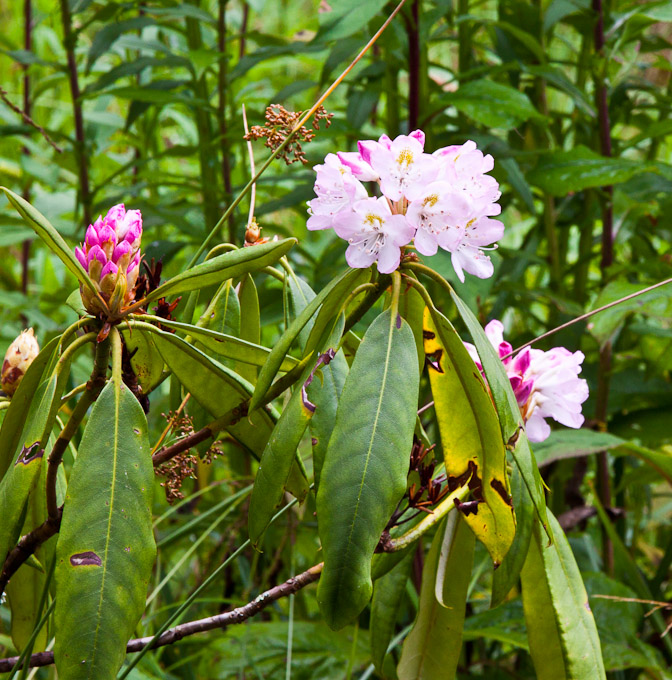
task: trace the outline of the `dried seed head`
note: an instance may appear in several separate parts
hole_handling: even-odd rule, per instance
[[[266,109],[264,126],[254,126],[243,138],[248,141],[266,138],[265,146],[273,151],[282,145],[294,129],[303,115],[303,111],[294,112],[288,111],[280,104],[273,104]],[[319,124],[323,119],[326,123],[326,127],[330,126],[333,115],[320,106],[316,111],[312,122],[313,130],[302,126],[298,129],[280,155],[288,165],[300,160],[304,164],[309,163],[302,148],[301,142],[309,143],[315,136],[315,130],[319,130]]]
[[[12,343],[9,347],[5,355],[2,367],[1,374],[0,387],[10,398],[15,392],[29,366],[39,353],[39,346],[34,336],[34,330],[31,328],[22,332]]]

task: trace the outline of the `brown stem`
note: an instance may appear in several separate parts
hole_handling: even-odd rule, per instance
[[[97,344],[93,369],[85,391],[75,407],[70,418],[55,442],[48,460],[46,487],[47,513],[50,519],[55,520],[58,514],[56,487],[58,469],[68,445],[75,434],[89,407],[97,398],[104,386],[110,348],[109,339]]]
[[[202,442],[214,437],[219,431],[247,415],[247,400],[219,418],[205,426],[199,430],[183,438],[171,445],[163,447],[152,456],[153,465],[156,467]]]
[[[62,512],[62,506],[57,509],[57,513],[53,518],[49,518],[43,523],[21,538],[15,547],[8,553],[0,573],[0,595],[3,593],[11,577],[18,569],[37,549],[41,545],[58,532],[60,527]]]
[[[239,55],[238,54],[240,60],[245,56],[246,48],[246,35],[248,26],[249,16],[249,4],[245,1],[242,2],[243,8],[243,13],[241,27],[240,32]]]
[[[408,42],[408,60],[409,82],[408,107],[408,124],[409,132],[417,129],[418,125],[420,98],[420,47],[419,24],[419,0],[413,0],[410,9],[410,18],[405,16]]]
[[[76,153],[79,169],[80,195],[83,209],[84,225],[91,224],[92,208],[92,196],[90,190],[88,160],[85,144],[85,136],[75,53],[75,37],[72,32],[72,22],[69,4],[68,0],[60,0],[64,37],[64,46],[66,50],[68,75],[72,101],[76,143]]]
[[[218,48],[220,59],[218,74],[218,119],[222,160],[222,175],[225,193],[225,202],[230,203],[232,196],[231,172],[229,154],[229,142],[227,136],[226,103],[227,83],[227,70],[228,64],[226,50],[226,7],[228,0],[218,0]],[[228,221],[228,239],[229,243],[235,243],[235,222],[231,214]]]
[[[223,628],[230,625],[242,623],[267,607],[272,603],[284,597],[294,594],[319,579],[323,568],[323,563],[319,563],[306,571],[266,591],[250,602],[233,610],[217,615],[181,624],[164,632],[151,647],[155,648],[172,644],[186,637],[198,633]],[[31,656],[28,663],[29,667],[47,666],[54,662],[54,652],[41,652]],[[147,637],[129,640],[126,649],[127,653],[139,652],[152,641],[154,637]],[[11,657],[4,659],[0,659],[0,672],[10,672],[20,657]]]
[[[24,0],[24,49],[28,54],[32,48],[32,0]],[[28,287],[29,269],[30,247],[31,239],[26,239],[22,245],[21,266],[22,271],[21,288],[24,296],[27,292]],[[31,98],[29,68],[29,64],[22,64],[23,74],[23,110],[28,118],[31,114]],[[30,192],[31,180],[27,179],[23,189],[22,196],[28,202],[30,202]],[[24,145],[22,149],[22,154],[29,155],[29,149]]]
[[[603,286],[607,281],[608,269],[613,262],[613,185],[603,187],[604,196],[602,204],[602,241],[600,266]],[[608,341],[601,346],[598,373],[598,381],[595,417],[600,427],[606,428],[612,356],[612,343]],[[606,157],[612,157],[612,148],[607,90],[603,71],[605,67],[601,65],[599,75],[595,79],[601,154]],[[608,455],[607,451],[601,451],[598,456],[598,494],[603,507],[608,508],[611,504],[611,494]],[[602,0],[592,0],[592,8],[596,15],[596,21],[594,29],[594,47],[596,54],[602,54],[605,43],[604,28],[604,14]],[[613,544],[606,531],[603,529],[603,556],[605,571],[609,574],[613,574],[614,566]]]

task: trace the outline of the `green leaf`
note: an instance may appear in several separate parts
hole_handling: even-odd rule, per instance
[[[131,356],[131,364],[143,395],[147,395],[158,385],[163,373],[164,363],[154,344],[150,334],[142,332],[135,332],[123,330],[122,335],[128,351]]]
[[[547,525],[545,496],[539,470],[524,430],[524,426],[518,405],[509,380],[500,358],[485,334],[483,329],[473,313],[460,297],[451,288],[451,296],[461,317],[472,337],[482,364],[498,415],[502,436],[520,472],[530,499],[543,526]]]
[[[657,170],[655,165],[643,163],[640,161],[621,158],[609,158],[601,156],[585,146],[579,145],[568,151],[555,151],[542,155],[534,169],[527,174],[528,182],[537,186],[546,192],[555,196],[562,196],[588,188],[606,186],[625,182],[636,174]]]
[[[123,33],[135,30],[140,30],[146,26],[155,25],[155,20],[146,16],[142,16],[120,21],[113,21],[105,23],[101,29],[95,34],[88,55],[86,67],[87,74],[99,57],[103,55]]]
[[[0,516],[3,520],[0,524],[0,561],[4,561],[5,556],[18,539],[24,522],[29,495],[37,484],[42,468],[42,460],[55,415],[55,408],[58,404],[60,396],[59,386],[63,386],[63,379],[59,380],[59,375],[55,372],[48,380],[42,383],[35,394],[27,417],[22,435],[23,445],[17,456],[0,483]]]
[[[58,232],[42,214],[20,196],[4,187],[0,187],[12,205],[28,224],[46,244],[51,251],[55,253],[80,282],[92,290],[96,289],[93,283],[76,258],[73,251]]]
[[[546,440],[535,444],[535,456],[541,468],[554,462],[568,458],[582,457],[617,447],[625,443],[625,440],[608,433],[583,428],[576,430],[566,428],[552,431],[550,435]]]
[[[474,537],[458,513],[452,513],[447,522],[437,532],[424,565],[417,617],[412,630],[404,642],[401,658],[397,670],[399,680],[442,680],[455,677],[461,648],[467,596],[473,561]]]
[[[536,522],[527,559],[521,575],[524,608],[530,651],[538,680],[597,680],[606,678],[597,629],[579,570],[564,532],[553,515],[548,513],[549,528],[554,538],[550,547]]]
[[[509,86],[486,79],[481,79],[461,85],[456,92],[446,94],[441,98],[446,105],[453,106],[463,113],[477,122],[487,127],[507,130],[515,127],[523,122],[532,118],[539,120],[545,119],[535,108],[530,101],[527,95]]]
[[[560,70],[549,66],[531,65],[526,65],[523,67],[526,72],[540,77],[544,79],[559,90],[564,92],[571,97],[577,107],[592,118],[596,117],[596,113],[592,105],[583,92]]]
[[[238,336],[240,332],[240,307],[237,295],[231,278],[222,284],[197,323],[197,326],[229,335]]]
[[[514,465],[511,477],[511,486],[513,506],[516,514],[516,532],[512,545],[498,568],[494,571],[492,584],[491,609],[503,603],[512,589],[517,586],[520,575],[528,553],[535,516],[534,506],[529,502],[529,497],[519,469]]]
[[[290,399],[275,425],[262,455],[255,479],[249,507],[248,521],[249,537],[257,548],[267,528],[282,502],[285,490],[299,444],[311,418],[313,413],[304,400],[303,386],[311,372],[313,366],[308,366],[302,375]]]
[[[293,321],[275,344],[266,362],[260,372],[259,376],[250,405],[250,412],[256,409],[266,393],[277,373],[285,357],[301,331],[310,321],[325,300],[334,289],[343,289],[347,290],[350,280],[360,274],[358,270],[349,269],[342,275],[334,279],[313,299]]]
[[[316,317],[304,349],[304,357],[325,342],[327,336],[331,335],[340,322],[342,305],[347,296],[355,288],[366,279],[370,279],[370,270],[355,269],[349,271],[345,277],[335,286],[325,298]]]
[[[425,363],[425,358],[423,334],[423,324],[425,305],[424,300],[417,290],[411,286],[402,291],[399,300],[399,313],[408,323],[414,335],[420,373],[424,369]]]
[[[231,370],[223,366],[175,335],[155,329],[153,338],[155,345],[168,366],[187,391],[191,393],[198,403],[215,418],[219,417],[243,405],[250,398],[252,386]],[[226,430],[258,458],[264,449],[276,421],[268,409],[261,409],[258,413],[246,418],[242,409],[237,422],[233,422]]]
[[[296,276],[291,268],[287,273],[286,278],[288,305],[288,319],[292,321],[297,318],[306,307],[315,297],[315,293],[309,285],[302,279]],[[297,338],[299,346],[303,351],[313,326],[310,320],[300,331]]]
[[[376,668],[382,675],[382,669],[387,649],[394,633],[399,608],[406,590],[406,586],[413,563],[413,551],[408,551],[400,562],[390,571],[374,583],[370,622],[369,626],[370,632],[371,658]]]
[[[321,369],[322,377],[316,376],[307,389],[308,399],[317,407],[309,424],[312,441],[313,469],[316,489],[319,488],[321,473],[328,446],[333,430],[340,397],[349,371],[349,367],[343,351],[339,350],[330,364]]]
[[[147,588],[156,552],[152,528],[151,510],[154,476],[145,415],[138,401],[120,379],[114,378],[105,386],[93,408],[78,450],[78,454],[69,480],[56,552],[56,597],[55,619],[57,631],[54,660],[61,680],[113,680],[125,657],[127,641],[133,634],[144,608]]]
[[[245,364],[249,366],[263,366],[271,351],[266,347],[243,340],[236,337],[205,328],[170,320],[166,321],[162,319],[160,323],[164,326],[183,332],[195,339],[208,350],[222,357],[234,360],[240,364]],[[280,366],[280,371],[289,371],[299,363],[294,357],[286,356]]]
[[[369,0],[364,3],[359,0],[341,0],[337,3],[332,5],[333,9],[320,15],[320,28],[313,42],[324,42],[346,38],[366,27],[369,21],[375,17],[385,6],[387,0]]]
[[[255,284],[250,274],[242,276],[238,289],[238,296],[240,307],[240,339],[260,346],[260,313],[258,296]],[[256,367],[240,362],[235,365],[235,371],[252,384],[256,384],[258,371]]]
[[[13,575],[6,587],[7,600],[12,613],[11,622],[11,636],[17,650],[23,651],[29,643],[32,634],[41,617],[46,603],[43,599],[44,589],[47,584],[47,576],[40,560],[45,564],[52,564],[54,540],[37,547],[34,553]],[[47,517],[45,480],[46,476],[47,460],[42,456],[42,472],[36,486],[30,493],[23,527],[20,533],[25,535],[41,524]],[[35,638],[32,649],[45,649],[48,641],[47,629],[45,625]],[[53,446],[54,436],[49,438],[49,447]]]
[[[368,602],[372,594],[371,559],[382,532],[406,487],[408,460],[415,426],[419,381],[415,343],[412,331],[404,320],[387,310],[377,317],[366,332],[345,382],[323,468],[317,498],[318,529],[324,552],[324,571],[318,587],[318,603],[328,624],[335,629],[341,628],[358,615]]]
[[[149,303],[162,297],[193,290],[220,283],[227,279],[239,277],[249,272],[258,270],[274,263],[289,251],[297,241],[291,238],[275,242],[271,242],[228,252],[199,264],[176,276],[164,283],[147,296],[146,301]]]
[[[27,370],[10,402],[0,429],[0,480],[12,463],[18,446],[25,423],[30,421],[28,414],[35,398],[35,394],[41,382],[46,368],[51,361],[60,341],[60,335],[44,346]]]
[[[515,520],[510,498],[509,482],[506,472],[506,454],[495,409],[484,382],[465,346],[448,320],[435,310],[428,307],[425,312],[424,335],[429,377],[448,479],[459,486],[471,478],[470,487],[480,489],[478,504],[465,505],[464,519],[489,552],[496,567],[500,564],[512,543],[515,533]]]
[[[595,315],[588,324],[588,329],[601,345],[613,336],[631,314],[636,312],[646,315],[657,315],[665,318],[670,297],[664,289],[656,289],[624,302]],[[600,293],[594,304],[594,308],[598,308],[632,294],[640,291],[646,287],[640,284],[635,284],[622,280],[616,280],[609,283]]]

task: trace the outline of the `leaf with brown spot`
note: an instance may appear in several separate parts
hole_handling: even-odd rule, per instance
[[[515,534],[515,518],[509,497],[509,481],[506,472],[506,454],[495,409],[484,383],[462,341],[448,320],[436,310],[426,308],[424,322],[425,355],[438,359],[438,368],[431,361],[428,370],[448,478],[465,479],[471,477],[470,485],[475,501],[467,501],[459,505],[465,520],[478,539],[482,541],[497,567],[507,553]]]

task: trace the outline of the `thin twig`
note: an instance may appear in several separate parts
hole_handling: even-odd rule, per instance
[[[254,185],[276,157],[280,154],[293,139],[295,135],[315,113],[334,90],[345,78],[377,40],[405,4],[406,0],[401,0],[380,28],[372,37],[353,60],[319,98],[297,123],[281,145],[275,149],[256,174],[245,186],[227,208],[224,213],[203,241],[189,263],[188,267],[192,267],[199,259],[208,246],[210,242],[222,225],[229,217],[250,189]]]
[[[0,595],[3,593],[11,577],[18,569],[31,555],[35,553],[36,549],[59,531],[61,520],[63,507],[62,506],[57,509],[57,513],[53,518],[49,518],[29,533],[23,536],[15,547],[10,551],[5,560],[0,575]]]
[[[172,644],[188,636],[198,633],[217,629],[244,622],[264,609],[274,602],[297,592],[319,579],[323,568],[323,563],[319,563],[306,571],[266,591],[249,603],[225,613],[181,624],[164,632],[153,642],[151,649]],[[40,652],[31,656],[28,666],[33,667],[47,666],[54,663],[54,652]],[[127,653],[138,652],[154,639],[151,637],[131,639],[128,643],[126,649]],[[0,672],[9,672],[17,662],[18,656],[4,659],[0,659]]]
[[[253,183],[250,190],[250,204],[247,224],[248,228],[254,218],[254,213],[256,198],[256,183]],[[254,156],[252,143],[249,139],[246,141],[250,165],[250,173],[253,178],[256,174]],[[245,104],[242,104],[242,114],[246,138],[249,133]]]
[[[575,318],[550,330],[513,350],[502,358],[504,360],[516,354],[522,350],[562,330],[587,319],[601,312],[656,289],[672,282],[672,277],[619,299]]]
[[[12,103],[7,96],[9,93],[0,86],[0,97],[5,104],[22,118],[25,123],[39,131],[45,139],[58,153],[62,153],[63,149],[56,144],[49,136],[45,130],[30,117],[27,113],[17,106]]]

